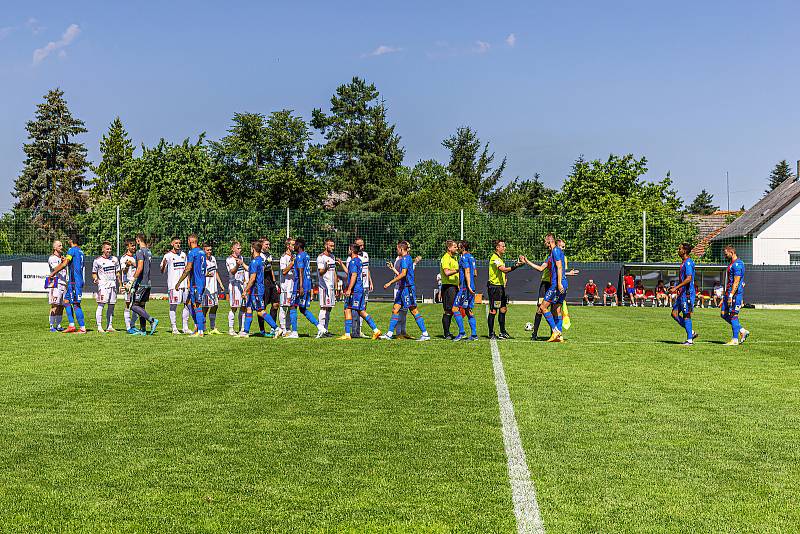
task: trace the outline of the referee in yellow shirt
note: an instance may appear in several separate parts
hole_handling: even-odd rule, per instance
[[[445,244],[446,248],[445,252],[440,261],[441,289],[441,296],[443,308],[442,324],[445,339],[452,339],[453,337],[450,333],[450,327],[453,315],[453,306],[456,295],[458,291],[459,281],[458,247],[456,242],[452,240],[448,240]]]
[[[508,300],[506,292],[506,275],[521,266],[524,262],[518,261],[511,267],[506,266],[503,257],[506,250],[506,244],[504,240],[495,240],[494,245],[494,252],[490,258],[487,289],[489,301],[489,310],[488,323],[489,339],[507,339],[511,337],[508,333],[505,326],[505,319],[507,311]],[[497,316],[500,330],[499,335],[495,336],[494,329],[495,316]]]

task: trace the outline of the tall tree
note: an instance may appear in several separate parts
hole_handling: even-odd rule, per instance
[[[469,127],[459,127],[453,135],[442,142],[443,146],[450,150],[450,160],[448,166],[448,170],[453,177],[461,181],[471,189],[481,205],[485,205],[489,195],[501,179],[506,166],[506,160],[505,156],[497,167],[493,169],[492,164],[496,155],[489,152],[489,145],[488,141],[481,150],[481,142],[476,132]]]
[[[112,122],[107,133],[101,138],[100,145],[101,161],[99,165],[90,169],[96,174],[91,183],[90,200],[95,205],[103,201],[111,199],[113,194],[117,192],[125,177],[130,171],[133,160],[134,147],[119,117],[116,117]]]
[[[787,160],[784,159],[776,164],[770,173],[768,180],[768,189],[764,192],[768,193],[778,187],[783,182],[794,177],[790,165]]]
[[[388,123],[384,104],[374,84],[369,84],[355,76],[350,83],[339,86],[331,99],[330,113],[326,113],[319,109],[313,109],[311,125],[323,135],[325,143],[310,146],[309,156],[316,172],[324,176],[330,192],[343,193],[346,198],[370,201],[378,197],[383,186],[396,179],[401,168],[405,150],[400,145],[400,138],[395,132],[395,126]]]
[[[549,200],[557,192],[545,186],[537,172],[531,180],[521,180],[517,178],[506,185],[496,189],[486,196],[485,207],[488,212],[500,214],[517,214],[529,216],[535,216],[540,214]]]
[[[702,215],[710,215],[719,209],[719,206],[713,204],[713,195],[703,189],[695,198],[687,208],[687,212],[691,214]]]
[[[87,132],[82,121],[72,116],[62,90],[54,89],[45,94],[43,103],[38,104],[34,119],[27,123],[26,128],[30,142],[22,145],[26,156],[24,169],[16,180],[13,195],[18,199],[15,208],[33,210],[35,224],[43,229],[68,228],[74,225],[73,216],[86,209],[86,201],[82,193],[85,183],[85,176],[88,165],[86,147],[73,139],[78,135]]]

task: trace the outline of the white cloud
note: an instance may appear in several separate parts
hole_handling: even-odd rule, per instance
[[[512,34],[509,34],[505,40],[505,41],[508,46],[513,48],[515,46],[517,38],[516,37],[514,33],[510,33]]]
[[[45,29],[39,22],[35,17],[31,17],[26,21],[25,27],[29,29],[33,35],[37,35],[43,30]]]
[[[364,57],[368,56],[372,57],[379,56],[387,54],[396,53],[402,51],[402,48],[385,45],[380,45],[375,49],[371,52],[363,55]]]
[[[51,54],[59,50],[65,54],[63,50],[77,38],[81,30],[77,24],[71,24],[65,31],[60,40],[48,42],[44,47],[36,49],[33,53],[33,66],[37,65]],[[58,55],[64,57],[63,53]]]
[[[490,43],[478,40],[477,42],[476,40],[476,47],[474,48],[474,52],[482,54],[488,52],[491,47]]]

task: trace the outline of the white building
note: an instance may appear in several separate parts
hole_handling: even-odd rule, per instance
[[[721,253],[722,247],[730,243],[736,247],[738,255],[747,263],[770,265],[800,265],[800,182],[795,177],[785,181],[763,198],[740,217],[726,227],[712,239],[712,247],[715,253]]]

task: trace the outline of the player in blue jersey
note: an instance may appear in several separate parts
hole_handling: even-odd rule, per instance
[[[381,339],[393,339],[395,328],[399,319],[399,310],[405,306],[412,314],[422,333],[418,341],[429,341],[430,337],[426,329],[423,318],[416,304],[416,294],[414,276],[414,263],[409,253],[409,242],[400,240],[397,245],[397,252],[400,257],[399,273],[383,286],[386,290],[396,282],[400,282],[395,298],[388,331]]]
[[[475,259],[470,252],[470,246],[469,242],[463,240],[459,242],[459,249],[460,257],[458,262],[459,268],[459,288],[454,301],[452,310],[453,316],[459,329],[459,334],[452,340],[457,341],[464,340],[475,341],[478,339],[476,321],[474,314],[475,290],[476,286],[475,279],[477,268],[477,264]],[[467,314],[468,320],[471,330],[471,336],[467,338],[465,334],[464,323],[463,317],[460,312],[459,308],[464,309]]]
[[[548,323],[552,332],[548,342],[563,342],[563,321],[562,306],[565,301],[568,287],[566,271],[566,257],[561,247],[559,247],[553,234],[546,234],[545,239],[545,246],[551,251],[547,261],[550,271],[550,278],[551,282],[540,305],[540,312]]]
[[[276,322],[269,312],[265,308],[265,302],[264,298],[265,290],[265,274],[264,270],[265,266],[264,259],[262,255],[262,241],[255,241],[251,243],[251,253],[252,261],[248,267],[249,271],[249,278],[243,289],[243,293],[246,297],[246,309],[243,327],[239,334],[240,337],[248,337],[253,318],[253,312],[270,326],[272,330],[272,337],[277,338],[283,334],[283,330],[277,326]]]
[[[318,331],[316,337],[320,338],[324,337],[327,332],[308,308],[310,305],[312,293],[312,287],[310,263],[310,258],[305,250],[305,240],[302,238],[295,238],[295,253],[296,255],[293,268],[295,277],[295,281],[290,310],[290,314],[291,332],[285,337],[290,338],[298,338],[297,325],[297,316],[298,308],[303,315],[307,318],[310,323],[316,327]]]
[[[349,252],[350,260],[347,265],[347,275],[346,284],[344,292],[345,302],[344,317],[345,315],[345,333],[337,339],[342,340],[350,340],[353,327],[353,312],[356,312],[370,327],[373,331],[372,336],[373,340],[377,339],[382,335],[371,316],[366,311],[366,289],[363,283],[363,272],[364,266],[360,257],[361,247],[355,242],[349,245]]]
[[[692,314],[695,302],[695,265],[694,261],[690,256],[693,247],[687,243],[682,243],[677,250],[682,262],[679,272],[679,282],[673,290],[676,296],[672,312],[672,317],[680,326],[684,328],[687,334],[687,340],[684,345],[689,346],[693,345],[693,340],[699,336],[693,329]]]
[[[205,318],[202,308],[202,298],[205,291],[206,281],[206,254],[198,245],[198,238],[194,233],[187,237],[187,242],[190,250],[187,256],[187,261],[185,269],[183,273],[177,282],[174,289],[179,290],[181,284],[185,279],[189,278],[189,289],[188,302],[190,305],[190,313],[192,314],[196,327],[196,331],[190,336],[195,337],[203,337],[205,328]]]
[[[744,343],[749,336],[750,332],[742,327],[739,320],[739,313],[743,303],[744,280],[745,266],[743,262],[737,255],[735,247],[729,244],[725,247],[724,251],[726,258],[730,261],[727,271],[727,276],[724,295],[721,307],[721,317],[732,326],[732,339],[725,345],[730,345],[734,346]]]
[[[69,239],[70,247],[60,264],[49,274],[50,278],[54,278],[61,270],[67,268],[69,276],[65,295],[66,309],[70,325],[64,332],[86,334],[84,314],[81,306],[82,292],[84,281],[84,263],[85,259],[84,254],[80,247],[78,235],[72,234]],[[78,330],[73,325],[73,316],[78,325]]]

